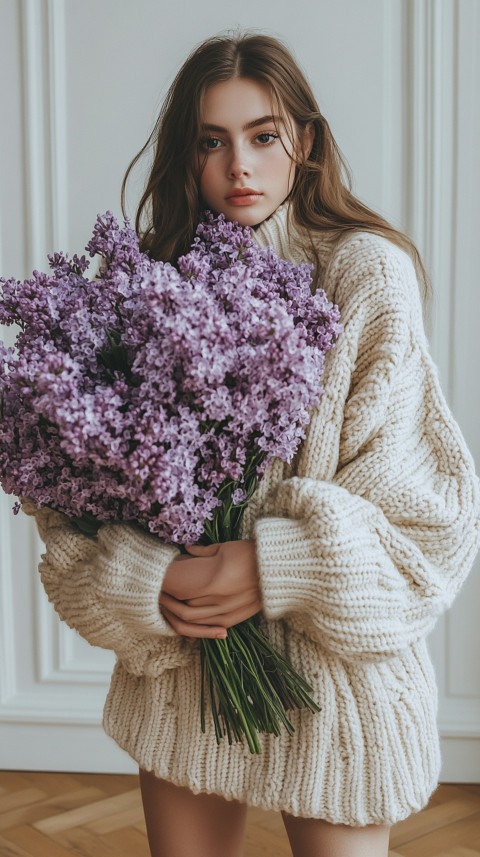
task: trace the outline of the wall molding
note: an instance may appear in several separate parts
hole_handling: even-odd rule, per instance
[[[66,106],[66,59],[65,0],[21,0],[21,35],[25,74],[23,81],[26,191],[25,220],[26,241],[25,264],[27,272],[45,268],[47,254],[53,250],[66,249],[68,242],[68,193]]]
[[[111,669],[92,652],[92,660],[77,654],[75,647],[76,633],[60,622],[45,595],[36,569],[43,547],[32,520],[25,524],[28,534],[27,554],[31,561],[34,610],[34,625],[32,632],[31,674],[27,680],[27,669],[22,682],[31,682],[27,690],[18,685],[19,657],[15,624],[14,586],[19,586],[14,572],[12,497],[3,494],[0,498],[0,558],[2,570],[0,577],[0,722],[99,723]],[[24,260],[27,276],[36,268],[46,270],[48,253],[55,249],[66,249],[68,242],[68,199],[66,81],[65,0],[19,0],[20,31],[24,73],[22,80],[25,185],[26,191],[24,218],[26,240]],[[5,336],[11,339],[12,330],[8,329]]]
[[[405,26],[401,6],[391,2],[382,4],[383,26],[383,73],[382,77],[383,85],[382,112],[383,119],[382,134],[382,181],[383,211],[389,220],[389,212],[395,210],[398,182],[398,158],[401,145],[401,132],[398,126],[398,92],[401,88],[401,66],[398,60],[401,49],[399,34]],[[404,209],[404,201],[402,193],[402,214]]]
[[[49,108],[45,89],[46,63],[44,30],[44,0],[21,0],[21,37],[24,74],[23,81],[23,93],[24,115],[26,196],[25,205],[25,266],[28,273],[37,268],[41,269],[45,259],[45,249],[51,242],[51,208],[49,195],[50,177],[48,168],[46,131]]]
[[[0,713],[8,700],[16,693],[16,670],[13,645],[14,637],[13,582],[13,560],[10,521],[12,497],[2,492],[0,496],[0,567],[2,571],[0,575]]]
[[[83,688],[87,685],[100,685],[106,690],[114,663],[113,653],[92,648],[92,657],[79,655],[75,648],[79,635],[60,620],[53,607],[48,601],[39,576],[35,570],[34,583],[35,592],[36,640],[36,678],[40,686],[52,684],[76,683]],[[35,549],[32,553],[32,568],[36,566],[40,553],[43,549],[43,544],[37,536],[35,542]]]
[[[466,131],[459,128],[460,64],[467,54],[474,68],[478,38],[478,9],[467,0],[468,9],[457,0],[405,0],[404,9],[406,128],[403,171],[406,179],[406,229],[417,244],[431,277],[433,292],[433,309],[429,333],[432,355],[439,369],[442,387],[450,407],[455,407],[455,393],[458,385],[457,366],[461,332],[457,320],[460,286],[465,285],[460,276],[458,232],[459,208],[458,190],[459,134]],[[451,749],[457,739],[480,739],[480,698],[459,695],[452,686],[452,643],[459,618],[453,607],[439,622],[432,637],[432,653],[439,685],[439,729],[443,744]],[[461,29],[461,15],[468,19],[471,27]],[[471,75],[472,98],[476,98],[475,77]],[[448,762],[449,771],[453,771],[452,763]]]
[[[32,723],[2,723],[1,767],[5,770],[56,771],[98,773],[138,774],[138,765],[106,735],[100,727],[92,724]]]
[[[53,693],[49,688],[42,688],[26,691],[17,691],[9,698],[2,702],[0,713],[0,722],[27,723],[56,723],[72,725],[90,725],[99,726],[101,722],[103,705],[105,700],[105,688],[65,688],[60,692]]]
[[[405,143],[406,209],[406,228],[417,244],[431,276],[434,293],[433,313],[429,333],[434,358],[438,366],[447,398],[451,400],[453,379],[451,372],[453,345],[452,315],[454,299],[452,288],[452,275],[456,249],[452,236],[452,206],[454,202],[454,164],[456,156],[455,137],[457,68],[458,64],[458,0],[412,0],[405,5],[405,76],[409,118]]]
[[[30,641],[33,664],[24,663],[23,687],[19,686],[19,661],[20,657],[19,632],[14,621],[15,613],[14,590],[15,577],[12,547],[12,528],[11,497],[3,494],[0,498],[0,558],[2,570],[0,577],[0,651],[0,722],[58,723],[99,725],[111,673],[111,665],[106,666],[105,661],[111,653],[102,653],[103,657],[99,659],[97,650],[92,649],[92,658],[77,656],[75,649],[76,633],[60,622],[42,587],[36,568],[42,548],[42,544],[31,521],[26,522],[30,537],[27,554],[31,559],[32,577],[34,589],[34,624]]]
[[[48,30],[48,83],[50,149],[50,166],[52,186],[51,191],[51,215],[53,248],[67,249],[69,235],[68,174],[67,117],[67,105],[66,82],[67,73],[66,58],[66,35],[65,0],[47,0],[46,14]]]

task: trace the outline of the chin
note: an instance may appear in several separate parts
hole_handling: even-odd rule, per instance
[[[270,212],[257,212],[252,210],[251,212],[239,212],[237,216],[234,214],[228,214],[228,219],[237,221],[240,225],[253,227],[257,226],[265,220],[270,214]]]

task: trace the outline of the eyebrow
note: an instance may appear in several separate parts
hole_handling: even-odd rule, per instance
[[[246,131],[269,122],[280,123],[283,121],[281,117],[272,115],[267,115],[254,120],[244,125],[242,130]],[[214,131],[228,133],[228,129],[217,125],[207,123],[202,125],[201,127],[203,131]]]

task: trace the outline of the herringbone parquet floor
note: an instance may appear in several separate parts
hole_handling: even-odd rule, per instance
[[[0,772],[0,857],[120,857],[149,857],[140,793],[137,776],[16,772]],[[390,842],[390,857],[480,857],[480,785],[444,785],[439,786],[426,809],[393,827]],[[280,814],[249,808],[247,825],[245,857],[291,857],[291,852]]]

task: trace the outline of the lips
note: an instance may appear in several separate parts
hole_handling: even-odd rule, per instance
[[[249,187],[243,187],[239,188],[236,188],[230,192],[230,194],[225,198],[228,205],[236,207],[240,207],[255,206],[262,196],[261,192]]]
[[[238,197],[249,196],[257,196],[261,195],[260,192],[252,188],[247,187],[238,188],[234,189],[231,193],[227,195],[227,199],[230,199]]]

